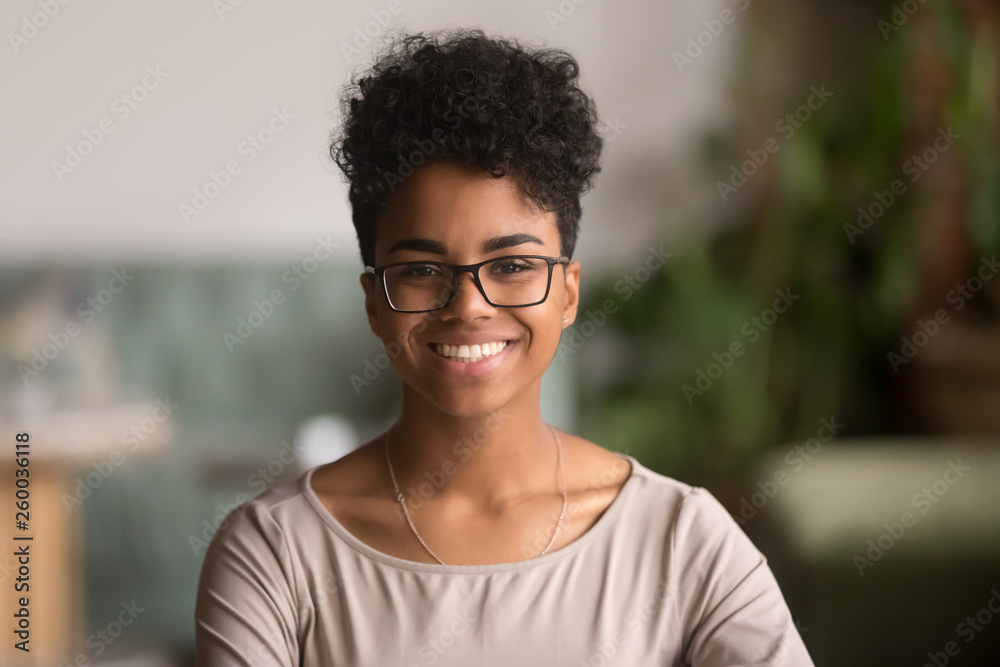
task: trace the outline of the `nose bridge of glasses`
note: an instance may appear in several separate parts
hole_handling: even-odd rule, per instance
[[[484,287],[479,279],[479,273],[480,266],[475,265],[473,266],[463,266],[452,269],[451,278],[451,290],[452,294],[451,298],[452,304],[459,298],[464,290],[471,290],[473,298],[478,298],[483,299],[484,303],[489,304],[485,294]]]

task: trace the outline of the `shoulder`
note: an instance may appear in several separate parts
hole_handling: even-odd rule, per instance
[[[683,628],[686,664],[733,664],[734,656],[743,656],[738,664],[757,664],[762,656],[782,657],[781,665],[811,665],[779,586],[765,558],[726,509],[708,489],[683,483],[639,465],[637,469],[640,493],[634,495],[652,517],[658,509],[662,513],[659,518],[639,521],[647,538],[655,541],[662,558],[662,575],[666,579],[678,625]]]
[[[634,459],[632,510],[659,517],[669,543],[670,551],[679,559],[709,557],[712,552],[756,564],[764,559],[728,511],[708,489],[692,485],[652,470]]]
[[[274,514],[296,496],[295,484],[286,484],[272,489],[230,511],[220,523],[206,550],[198,581],[195,610],[198,664],[221,664],[238,656],[245,665],[253,657],[274,665],[299,665],[297,639],[303,612],[308,609],[308,598],[304,595],[300,580],[295,575],[297,569],[296,558],[290,550],[287,530]]]
[[[205,550],[207,558],[223,550],[232,556],[251,548],[257,549],[266,548],[282,558],[287,554],[286,526],[282,526],[281,511],[289,502],[301,495],[301,483],[304,476],[294,482],[271,488],[252,499],[229,509],[223,518],[214,522],[215,532]],[[200,541],[192,539],[192,546],[197,554],[196,544]],[[207,529],[213,525],[206,521],[202,524]],[[203,538],[200,542],[205,547],[205,542]]]
[[[690,485],[682,481],[656,471],[643,464],[640,460],[629,454],[613,453],[617,457],[624,457],[630,464],[629,484],[633,486],[633,501],[657,515],[669,518],[671,523],[677,518],[677,514],[693,495],[695,500],[690,504],[697,505],[703,494],[711,495],[703,488]]]
[[[294,481],[274,487],[231,509],[217,525],[210,541],[200,540],[201,549],[204,553],[199,580],[199,605],[211,604],[205,597],[212,591],[215,597],[241,595],[248,589],[267,591],[267,595],[286,600],[290,609],[297,606],[302,575],[301,559],[303,534],[309,534],[308,523],[302,518],[308,516],[309,509],[302,493],[303,474]],[[192,547],[199,553],[196,542],[192,540]]]

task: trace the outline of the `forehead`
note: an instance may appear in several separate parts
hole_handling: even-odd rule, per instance
[[[481,246],[483,241],[510,234],[527,233],[536,236],[548,247],[557,251],[560,244],[555,212],[542,212],[529,200],[523,197],[509,178],[493,178],[478,168],[448,163],[431,163],[420,168],[404,181],[390,199],[379,221],[376,237],[376,254],[383,253],[397,241],[406,238],[425,238],[443,243],[450,252],[463,252]],[[542,249],[534,244],[531,249],[525,248],[530,254]]]

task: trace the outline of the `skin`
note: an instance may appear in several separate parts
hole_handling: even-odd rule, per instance
[[[468,274],[461,276],[456,296],[446,308],[432,313],[405,314],[392,311],[381,288],[368,273],[361,276],[370,328],[386,344],[399,343],[402,351],[391,361],[403,382],[403,407],[397,424],[391,429],[390,453],[398,484],[407,497],[414,525],[432,550],[448,565],[475,565],[521,561],[537,556],[549,541],[562,505],[555,442],[539,411],[541,380],[556,351],[562,329],[574,322],[579,301],[579,263],[554,267],[550,294],[543,304],[520,308],[495,308],[485,301]],[[397,190],[380,219],[375,250],[376,266],[398,261],[431,260],[463,265],[512,254],[531,254],[560,257],[560,239],[553,212],[543,213],[519,194],[509,179],[493,179],[476,168],[433,162],[420,168]],[[319,467],[311,478],[314,490],[331,514],[361,541],[386,554],[413,561],[436,563],[415,538],[402,514],[387,467],[383,434],[337,461]],[[550,553],[575,541],[593,526],[617,495],[631,473],[629,464],[617,455],[579,437],[560,432],[568,498],[567,511]],[[487,373],[473,376],[454,362],[444,362],[429,345],[446,337],[474,336],[511,341]],[[537,240],[484,252],[484,242],[516,235],[529,235]],[[490,435],[478,445],[456,449],[455,444],[477,433]],[[439,243],[440,254],[414,244],[413,238]],[[434,472],[439,483],[411,496]]]

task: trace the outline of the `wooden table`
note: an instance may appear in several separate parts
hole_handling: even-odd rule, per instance
[[[14,422],[0,418],[0,499],[2,522],[0,552],[0,627],[0,664],[11,667],[71,664],[81,654],[94,661],[85,639],[98,628],[88,628],[84,606],[83,514],[87,509],[87,500],[75,501],[138,459],[164,449],[173,440],[175,415],[160,422],[151,419],[157,407],[155,400],[99,409],[55,412]],[[15,525],[16,433],[29,433],[30,513],[28,530],[19,530]],[[19,597],[29,596],[30,653],[15,648],[15,612],[20,608]],[[15,552],[21,545],[29,545],[30,592],[15,591],[20,567]],[[124,432],[145,426],[141,440],[122,442]],[[31,536],[32,540],[17,540],[13,537]]]

